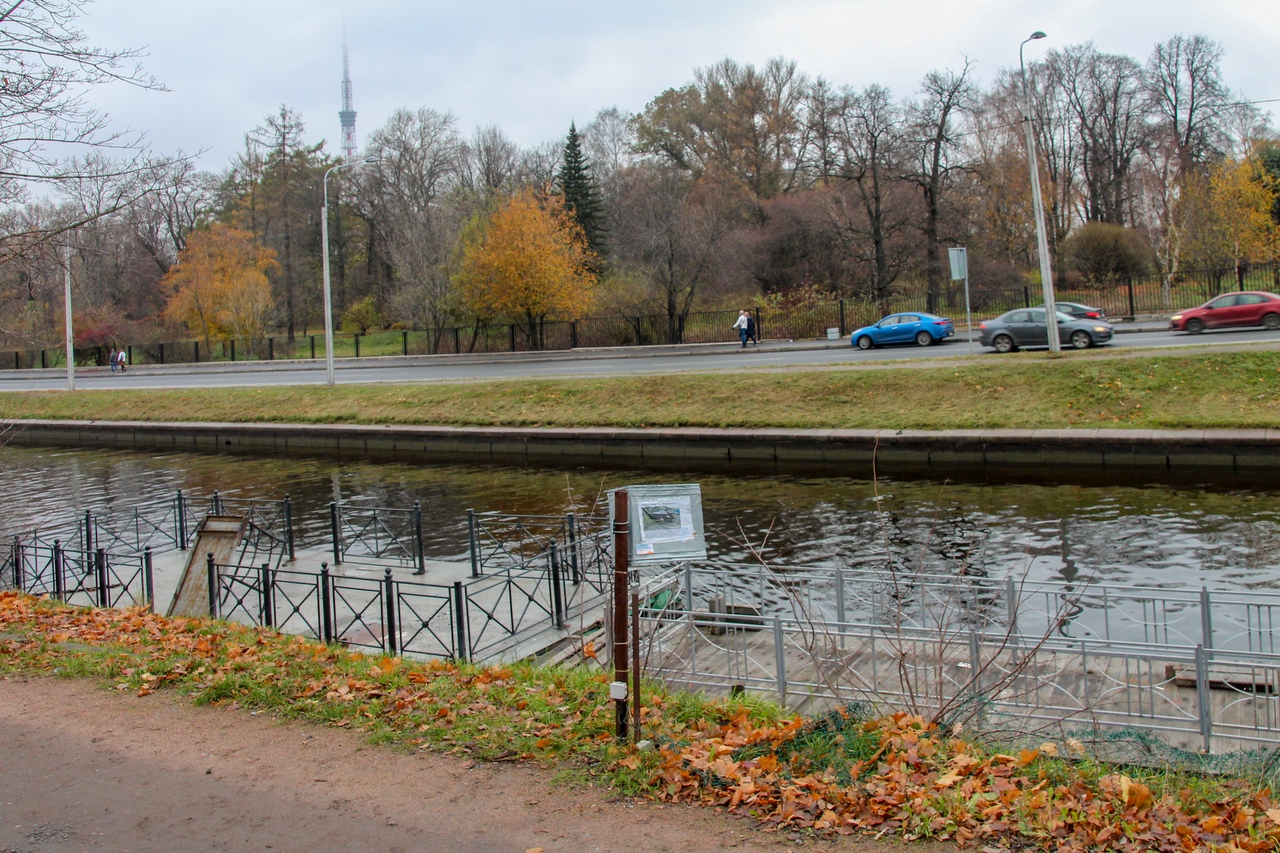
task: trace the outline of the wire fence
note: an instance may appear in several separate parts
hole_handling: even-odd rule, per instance
[[[531,323],[482,322],[431,329],[397,329],[356,334],[334,334],[335,358],[448,354],[506,353],[673,344],[727,343],[737,340],[735,309],[678,315],[650,314],[543,320]],[[1280,264],[1271,263],[1241,268],[1227,267],[1183,271],[1171,279],[1155,276],[1127,277],[1095,282],[1065,281],[1057,284],[1056,299],[1100,307],[1113,319],[1166,314],[1196,306],[1227,290],[1280,290]],[[883,299],[848,298],[800,305],[752,307],[760,338],[793,340],[824,338],[832,328],[839,337],[891,313],[908,311],[947,314],[963,327],[966,295],[960,282],[950,282],[935,297],[914,286],[905,286]],[[119,344],[116,348],[125,350],[128,365],[158,365],[220,362],[324,359],[324,335],[272,336],[254,339],[194,340]],[[977,282],[971,287],[970,302],[975,322],[1040,302],[1040,287],[1033,284],[1010,288],[987,287]],[[16,349],[0,353],[0,369],[49,369],[65,367],[65,349]],[[75,348],[77,365],[105,367],[110,363],[108,346]]]
[[[711,565],[660,574],[645,582],[647,606],[642,613],[646,670],[675,686],[703,690],[754,690],[769,694],[796,710],[814,714],[856,700],[885,711],[913,709],[1021,735],[1093,732],[1102,744],[1106,732],[1139,731],[1158,737],[1158,747],[1205,754],[1273,747],[1280,735],[1280,654],[1275,641],[1280,594],[1261,591],[1235,593],[1091,583],[1042,582],[869,570],[724,566]]]

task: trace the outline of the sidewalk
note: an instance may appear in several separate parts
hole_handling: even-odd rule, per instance
[[[467,364],[547,362],[702,355],[734,351],[741,348],[737,341],[726,342],[583,348],[568,350],[559,350],[396,356],[347,357],[336,359],[335,369],[423,366],[444,363]],[[164,365],[138,365],[129,367],[129,371],[138,371],[153,375],[178,375],[215,372],[256,372],[310,367],[323,368],[323,357],[315,359],[279,359],[272,361],[207,362]],[[850,349],[849,335],[845,335],[835,340],[810,339],[794,340],[762,340],[758,348],[768,351],[800,351]],[[1117,322],[1113,324],[1117,334],[1165,331],[1168,327],[1167,320],[1144,320],[1135,322]],[[0,379],[34,379],[66,374],[65,366],[41,369],[0,370]],[[110,368],[104,367],[77,367],[76,375],[95,375],[108,373]],[[969,334],[957,332],[954,341],[969,342]]]
[[[196,708],[170,690],[143,697],[106,690],[93,681],[15,676],[0,679],[0,722],[6,733],[6,767],[0,778],[0,851],[31,853],[90,849],[107,853],[205,853],[209,851],[311,851],[317,853],[375,850],[391,853],[519,853],[544,850],[556,853],[716,853],[729,850],[766,851],[798,846],[789,833],[752,832],[751,824],[712,810],[627,801],[604,789],[556,783],[551,770],[515,763],[479,763],[462,756],[406,752],[372,744],[355,731],[273,719],[229,705]],[[806,841],[804,850],[879,853],[901,850],[901,840],[844,839]],[[955,846],[923,842],[911,848],[919,853],[941,853]]]

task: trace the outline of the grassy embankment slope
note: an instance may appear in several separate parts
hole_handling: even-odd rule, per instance
[[[1035,355],[896,368],[797,369],[572,379],[532,379],[472,382],[172,390],[108,390],[0,394],[0,418],[451,425],[464,426],[832,428],[920,429],[1007,428],[1255,428],[1280,426],[1280,351],[1174,355],[1078,354],[1058,359]]]

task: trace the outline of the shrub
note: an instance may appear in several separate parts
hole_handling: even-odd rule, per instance
[[[381,326],[383,321],[375,302],[374,298],[371,294],[355,302],[343,313],[340,319],[339,327],[342,331],[355,332],[366,334],[370,328]]]
[[[1100,222],[1088,222],[1077,229],[1064,241],[1063,249],[1069,268],[1080,273],[1087,282],[1096,283],[1120,281],[1126,278],[1148,274],[1153,253],[1149,241],[1141,233],[1118,225]]]

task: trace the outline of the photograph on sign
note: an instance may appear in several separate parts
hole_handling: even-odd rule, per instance
[[[699,484],[646,484],[628,486],[628,549],[633,567],[669,564],[684,561],[698,561],[707,559],[701,492]],[[610,523],[614,522],[614,502],[610,498]]]
[[[691,500],[690,496],[668,496],[656,498],[646,498],[638,501],[639,517],[639,534],[637,544],[638,551],[646,545],[668,542],[679,542],[692,540],[695,535]]]

